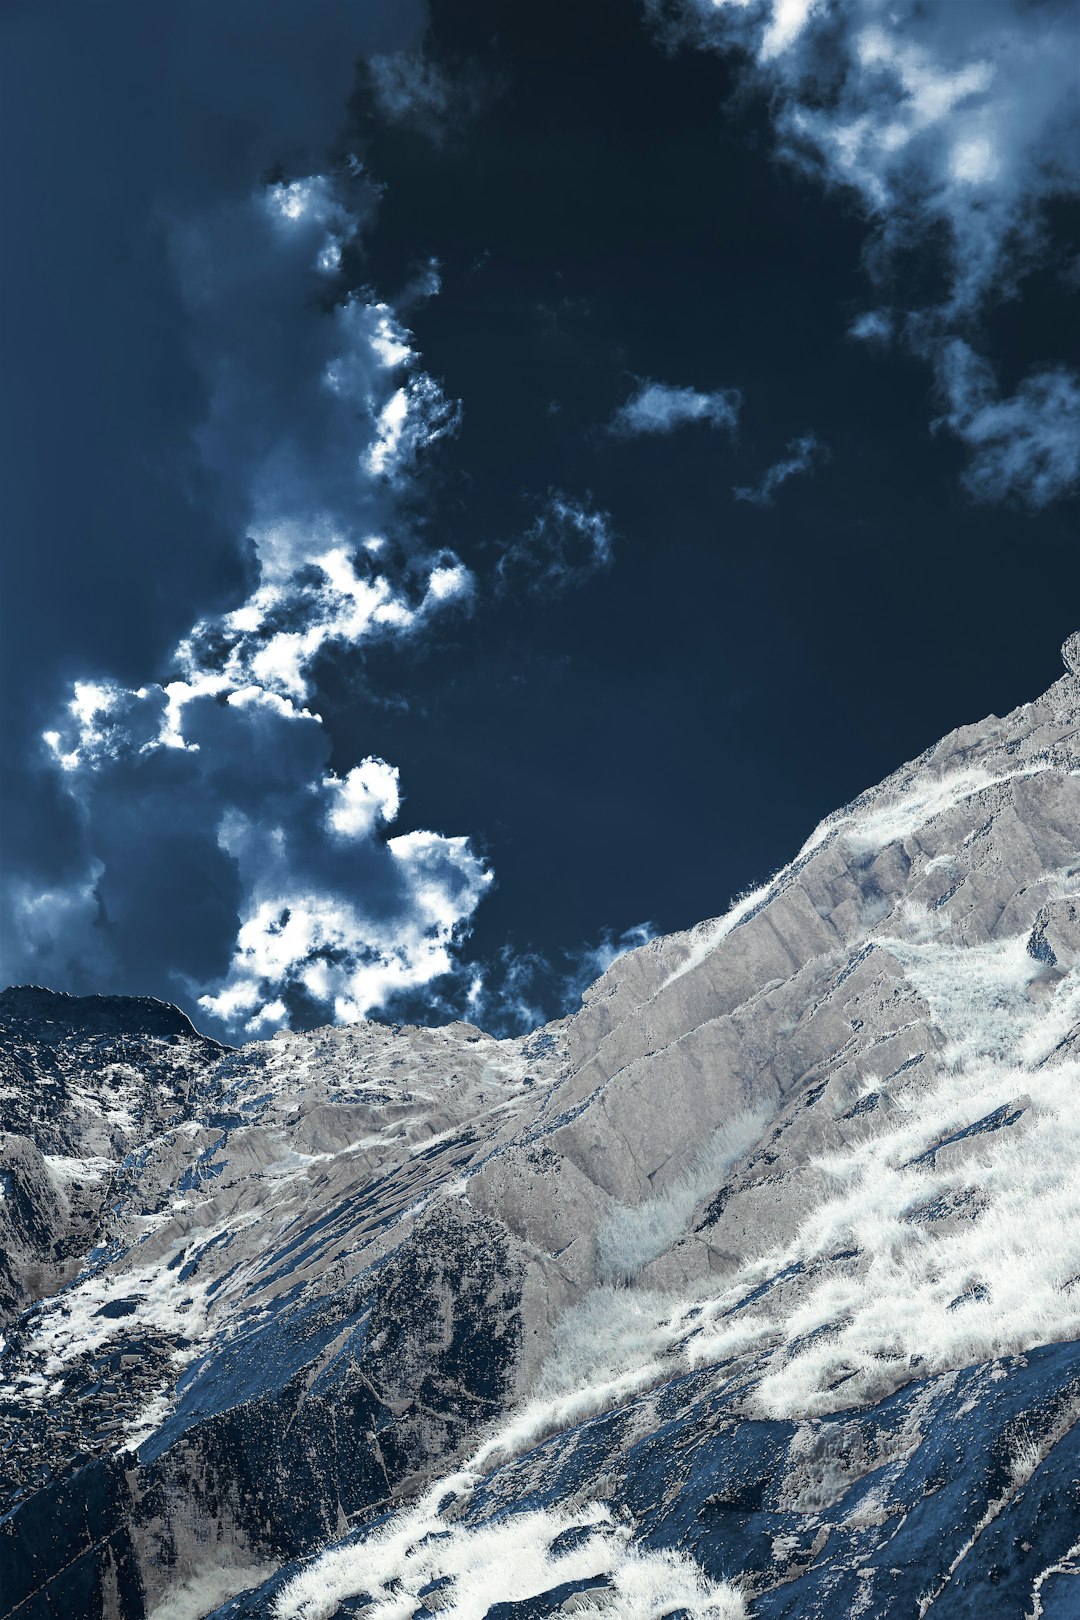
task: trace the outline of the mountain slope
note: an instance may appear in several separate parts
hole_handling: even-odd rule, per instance
[[[223,1051],[159,1003],[3,993],[4,1354],[0,1362],[0,1437],[6,1517],[0,1520],[0,1616],[373,1616],[517,1619],[600,1608],[614,1616],[1057,1615],[1076,1613],[1080,1523],[1080,1122],[1080,646],[1070,638],[1064,678],[1032,705],[960,730],[822,824],[784,872],[719,918],[621,957],[586,996],[581,1012],[519,1041],[497,1041],[463,1024],[436,1030],[363,1024]]]

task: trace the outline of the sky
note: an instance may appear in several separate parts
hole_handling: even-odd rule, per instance
[[[563,1014],[619,950],[717,914],[791,857],[819,819],[956,727],[1033,698],[1057,676],[1061,640],[1079,626],[1080,6],[1064,0],[597,0],[526,7],[481,0],[9,0],[0,20],[7,229],[0,250],[3,787],[0,832],[0,976],[69,991],[152,994],[180,1004],[208,1032],[233,1042],[364,1016],[431,1023],[461,1016],[503,1035]]]

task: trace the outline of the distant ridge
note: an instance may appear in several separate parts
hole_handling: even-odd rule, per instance
[[[195,1036],[199,1034],[189,1018],[178,1007],[154,997],[93,995],[78,996],[34,985],[13,986],[0,993],[0,1027],[16,1023],[33,1023],[35,1039],[47,1039],[50,1025],[57,1039],[73,1034],[86,1035],[133,1034],[155,1036]]]

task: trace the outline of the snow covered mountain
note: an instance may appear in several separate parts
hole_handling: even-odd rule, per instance
[[[498,1041],[462,1023],[436,1029],[361,1024],[224,1050],[164,1003],[19,989],[1,994],[0,1149],[0,1617],[75,1620],[331,1620],[520,1620],[597,1611],[618,1620],[830,1620],[839,1616],[1076,1616],[1080,1599],[1080,635],[1065,646],[1066,675],[1033,704],[960,730],[820,825],[789,867],[718,919],[623,956],[587,994],[581,1011],[523,1039]]]

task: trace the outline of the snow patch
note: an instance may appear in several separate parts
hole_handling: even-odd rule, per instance
[[[274,1620],[329,1620],[343,1600],[362,1592],[369,1595],[369,1620],[411,1620],[423,1590],[439,1582],[439,1613],[443,1620],[480,1620],[493,1604],[535,1598],[567,1582],[595,1581],[611,1620],[657,1620],[680,1608],[693,1620],[742,1620],[746,1610],[741,1594],[727,1583],[710,1582],[689,1559],[675,1552],[650,1552],[632,1546],[628,1526],[613,1524],[606,1509],[594,1504],[575,1514],[537,1511],[512,1514],[474,1528],[447,1525],[433,1504],[452,1482],[443,1481],[415,1510],[397,1517],[365,1540],[327,1552],[289,1583],[275,1604]],[[572,1529],[585,1534],[561,1549],[555,1538]]]

